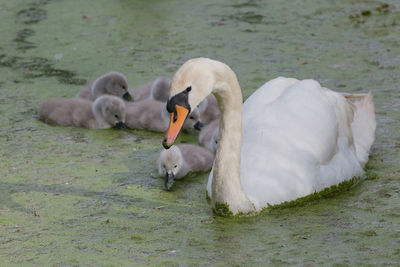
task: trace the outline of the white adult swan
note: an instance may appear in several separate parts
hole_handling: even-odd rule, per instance
[[[212,171],[209,178],[208,193],[211,198],[213,207],[216,212],[227,212],[231,214],[246,213],[258,211],[267,206],[297,199],[352,178],[361,175],[374,139],[376,124],[371,94],[355,95],[344,95],[322,87],[314,80],[300,80],[279,77],[266,83],[249,97],[242,107],[242,99],[241,90],[235,74],[228,66],[220,62],[205,58],[196,58],[188,61],[178,70],[173,79],[170,90],[170,97],[167,107],[172,117],[163,144],[166,148],[172,145],[188,112],[212,92],[217,98],[221,113],[218,148]],[[359,99],[354,104],[348,98]]]

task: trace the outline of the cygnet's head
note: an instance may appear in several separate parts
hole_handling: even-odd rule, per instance
[[[187,117],[183,125],[183,129],[193,129],[193,128],[200,131],[203,126],[203,124],[200,120],[200,112],[198,108],[195,108]]]
[[[91,90],[92,90],[92,95],[97,98],[98,97],[105,94],[112,95],[122,98],[127,101],[133,101],[132,97],[128,91],[128,83],[126,77],[122,73],[116,72],[110,72],[100,77],[93,82]]]
[[[211,150],[215,155],[218,145],[218,140],[219,132],[219,128],[217,127],[214,132],[211,140]]]
[[[171,189],[174,182],[175,177],[179,178],[181,177],[177,177],[178,174],[182,168],[184,163],[182,154],[180,150],[177,146],[172,146],[170,149],[166,150],[165,149],[161,151],[157,162],[158,166],[158,171],[160,176],[164,176],[166,177],[165,186],[167,190]]]
[[[165,77],[161,76],[161,77],[156,78],[152,84],[150,98],[158,101],[165,102],[168,100],[169,94],[169,90],[171,82],[171,80],[169,77]]]
[[[125,104],[120,98],[113,96],[109,95],[105,95],[96,99],[93,105],[95,114],[99,111],[103,120],[113,127],[120,129],[125,129],[126,109]]]
[[[200,112],[201,113],[205,111],[208,105],[208,97],[206,98],[200,102],[200,105],[199,103],[198,108]]]

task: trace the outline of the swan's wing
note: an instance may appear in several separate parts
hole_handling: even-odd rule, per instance
[[[265,105],[270,103],[274,101],[288,88],[299,81],[297,79],[291,78],[279,77],[265,83],[251,95],[248,98],[244,103],[243,108],[246,112],[243,112],[243,115],[250,113],[251,108],[247,111],[247,106],[254,106]]]
[[[332,169],[330,165],[333,158],[338,154],[339,124],[334,104],[328,95],[325,88],[321,88],[318,82],[311,80],[305,80],[298,82],[294,82],[288,87],[284,88],[264,87],[281,93],[272,102],[270,97],[264,103],[261,97],[270,95],[261,91],[257,96],[246,101],[243,111],[243,129],[241,163],[241,179],[244,190],[257,207],[264,207],[266,203],[275,204],[294,199],[320,190],[330,183],[327,179],[334,179],[335,170],[321,174],[320,167],[326,165]]]

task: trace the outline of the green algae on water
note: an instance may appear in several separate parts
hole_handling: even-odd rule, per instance
[[[230,210],[229,206],[230,205],[226,203],[222,203],[216,202],[214,205],[213,210],[215,214],[224,217],[229,217],[233,216],[233,212]]]
[[[333,185],[330,187],[326,188],[319,192],[316,192],[306,196],[297,199],[292,201],[286,201],[282,203],[274,205],[267,204],[269,205],[263,210],[268,211],[278,209],[288,208],[299,207],[309,204],[314,201],[319,200],[325,198],[330,198],[336,196],[341,193],[348,190],[357,184],[361,181],[361,177],[353,177],[352,179],[342,182],[337,185]]]
[[[216,215],[224,217],[234,217],[253,216],[265,212],[269,212],[273,210],[279,210],[288,208],[292,208],[304,206],[310,204],[315,201],[320,200],[324,198],[330,198],[339,195],[339,194],[349,190],[359,183],[362,179],[359,177],[353,177],[352,179],[342,182],[337,185],[333,185],[330,187],[326,188],[319,192],[312,193],[312,194],[290,201],[286,201],[282,203],[273,205],[267,204],[269,205],[258,212],[251,212],[247,214],[239,213],[234,216],[232,212],[229,208],[229,204],[225,203],[215,203],[215,208],[214,206],[213,211]]]
[[[400,70],[399,7],[395,0],[382,2],[342,0],[340,7],[332,1],[290,1],[286,0],[258,1],[182,1],[98,0],[95,5],[90,0],[17,0],[0,2],[0,87],[0,262],[6,266],[144,266],[205,265],[226,266],[272,265],[301,266],[334,265],[338,266],[399,265],[399,191],[400,151],[399,74]],[[249,217],[216,217],[204,194],[208,175],[200,174],[178,182],[173,193],[163,190],[163,180],[158,178],[155,163],[163,135],[145,131],[86,130],[67,127],[51,127],[32,117],[40,103],[49,98],[74,97],[85,82],[112,70],[124,72],[132,89],[158,76],[171,76],[189,58],[200,56],[213,58],[228,63],[236,73],[245,98],[267,81],[278,76],[315,79],[330,89],[352,93],[373,91],[378,127],[366,174],[369,178],[337,194],[290,208],[278,208]],[[197,136],[183,135],[179,139],[194,143]],[[371,16],[361,16],[361,10],[371,10]]]

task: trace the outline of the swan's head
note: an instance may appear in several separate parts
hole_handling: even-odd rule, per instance
[[[175,178],[183,166],[183,158],[182,154],[180,150],[177,146],[172,146],[171,149],[161,151],[160,155],[158,159],[158,171],[160,176],[164,176],[166,177],[165,184],[166,189],[169,190],[171,189]]]
[[[204,58],[199,58],[195,59],[191,59],[181,66],[176,73],[173,78],[170,89],[170,97],[167,103],[167,109],[170,114],[171,112],[170,124],[163,142],[163,146],[167,148],[171,147],[180,131],[187,116],[213,91],[216,81],[215,69],[211,67],[215,61]]]
[[[104,95],[96,99],[94,103],[94,110],[100,110],[101,116],[108,124],[119,129],[125,129],[126,109],[125,104],[120,98],[113,96],[108,95]],[[95,108],[99,106],[101,108]]]
[[[112,95],[122,98],[127,101],[132,101],[133,99],[128,90],[128,83],[126,77],[122,73],[116,72],[110,72],[95,80],[92,86],[92,95],[96,97],[100,96],[105,94]]]

